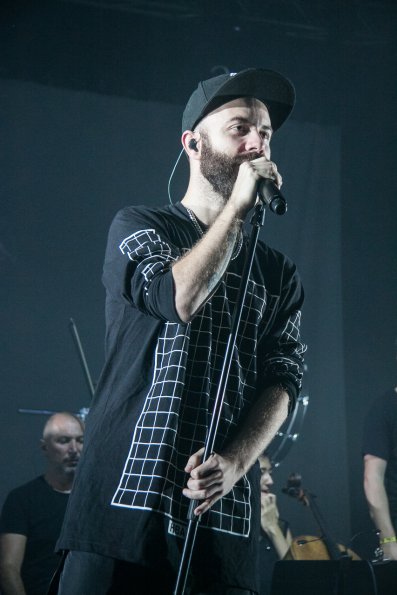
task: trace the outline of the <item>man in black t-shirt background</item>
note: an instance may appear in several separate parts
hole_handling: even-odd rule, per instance
[[[41,441],[41,448],[47,460],[46,473],[11,491],[7,497],[2,512],[0,522],[0,583],[2,595],[45,595],[51,578],[59,562],[59,556],[54,553],[55,543],[59,534],[82,448],[84,427],[80,419],[69,413],[58,413],[51,416],[45,424]]]
[[[380,532],[380,544],[387,559],[397,560],[397,539],[396,535],[397,527],[397,386],[379,398],[375,400],[370,409],[365,420],[363,445],[364,467],[364,489],[371,517],[376,527]]]

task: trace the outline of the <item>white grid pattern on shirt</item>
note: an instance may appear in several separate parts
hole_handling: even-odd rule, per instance
[[[156,510],[177,521],[186,521],[188,501],[181,493],[186,483],[186,475],[183,470],[189,456],[204,444],[211,414],[231,323],[232,310],[236,301],[240,278],[237,274],[227,273],[211,299],[189,325],[165,323],[157,343],[153,381],[134,431],[128,455],[120,481],[112,500],[112,505],[137,509]],[[250,281],[228,380],[227,392],[221,416],[215,450],[220,450],[231,429],[237,423],[244,405],[253,398],[255,391],[257,332],[265,311],[267,296],[265,287]],[[251,515],[251,487],[245,475],[229,493],[216,503],[202,521],[202,525],[217,530],[244,536],[249,536]],[[148,284],[158,268],[173,259],[170,249],[153,230],[145,230],[127,237],[119,247],[130,259],[139,261],[143,252],[147,256],[156,253],[157,263],[144,263],[143,273]],[[290,336],[296,328],[292,321],[286,325]],[[280,358],[276,357],[272,363],[276,366]]]

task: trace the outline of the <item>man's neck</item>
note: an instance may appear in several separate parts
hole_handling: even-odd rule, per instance
[[[187,208],[191,209],[199,220],[207,226],[211,226],[224,208],[225,204],[225,199],[215,192],[209,182],[205,179],[201,177],[194,178],[196,179],[191,179],[185,195],[181,202]]]
[[[66,493],[70,492],[73,485],[74,475],[69,475],[61,474],[48,470],[44,476],[45,480],[52,489],[59,492]]]

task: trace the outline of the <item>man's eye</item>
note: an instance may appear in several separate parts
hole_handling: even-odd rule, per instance
[[[246,126],[239,124],[234,126],[233,125],[232,129],[240,134],[244,134],[248,132],[248,128]]]

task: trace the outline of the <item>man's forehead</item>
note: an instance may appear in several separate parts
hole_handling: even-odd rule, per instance
[[[218,121],[223,123],[240,116],[243,119],[247,119],[260,126],[271,126],[270,116],[266,105],[261,101],[255,98],[242,97],[234,99],[223,104],[205,116],[202,122],[211,121]]]
[[[83,434],[83,430],[77,425],[74,427],[68,428],[64,428],[57,430],[52,433],[52,436],[61,437],[70,437]]]
[[[269,458],[266,456],[261,456],[259,459],[260,464],[260,468],[263,469],[270,470],[271,468],[271,464]]]
[[[79,423],[76,421],[71,420],[70,423],[59,425],[54,426],[53,429],[52,434],[55,435],[63,435],[61,436],[73,435],[81,433],[83,433],[83,430]]]

